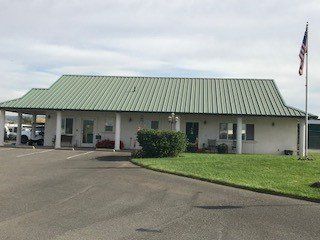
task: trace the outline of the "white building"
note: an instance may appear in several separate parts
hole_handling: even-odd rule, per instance
[[[64,75],[48,89],[33,89],[21,98],[2,103],[0,103],[0,126],[4,126],[5,111],[18,112],[20,121],[22,114],[46,115],[44,145],[59,148],[65,146],[94,147],[97,141],[107,139],[115,141],[115,149],[120,150],[120,139],[126,149],[133,149],[138,147],[135,135],[140,128],[171,129],[185,132],[189,141],[199,148],[206,147],[212,142],[216,144],[227,143],[230,151],[234,151],[238,153],[262,153],[281,154],[285,150],[291,150],[296,153],[299,149],[304,149],[304,137],[299,138],[303,140],[298,144],[298,132],[303,136],[305,129],[304,112],[286,105],[273,80],[241,79],[187,78],[126,77]],[[172,112],[178,117],[176,123],[172,125],[168,119]],[[1,135],[0,145],[4,145]],[[17,136],[17,144],[21,143]]]

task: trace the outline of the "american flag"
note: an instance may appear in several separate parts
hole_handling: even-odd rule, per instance
[[[299,55],[300,60],[299,75],[302,75],[303,74],[303,70],[305,55],[307,52],[308,33],[308,26],[307,24],[304,36],[302,43],[301,49]]]

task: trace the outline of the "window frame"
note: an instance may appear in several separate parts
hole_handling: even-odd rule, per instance
[[[236,135],[237,123],[227,122],[221,122],[223,123],[219,123],[219,140],[230,141],[235,141],[236,139]],[[254,141],[255,139],[255,124],[249,123],[243,123],[242,126],[242,140],[245,141]],[[247,128],[248,130],[248,125],[253,126],[253,137],[252,139],[248,139]],[[224,125],[226,130],[222,130],[221,131],[221,126]],[[221,138],[222,134],[226,134],[225,135],[225,138]],[[232,131],[232,133],[229,132]],[[224,133],[222,132],[224,131]]]
[[[74,126],[75,121],[74,117],[63,117],[61,120],[61,133],[62,135],[66,135],[73,136],[74,134],[74,128],[75,124]],[[67,119],[72,119],[72,133],[66,133],[66,129]]]
[[[222,140],[228,140],[228,123],[220,123],[219,126],[219,139]],[[225,125],[224,130],[220,130],[223,128],[221,128],[224,124],[224,127]],[[222,136],[223,133],[225,136],[225,138],[220,137]]]
[[[114,133],[115,131],[115,119],[109,118],[107,118],[104,125],[104,132],[109,133]],[[112,125],[112,130],[107,130],[107,127],[111,127]],[[113,124],[108,124],[108,123],[112,123]]]

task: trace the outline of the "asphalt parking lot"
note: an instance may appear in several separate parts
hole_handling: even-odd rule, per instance
[[[320,204],[257,193],[156,172],[140,168],[128,162],[128,154],[85,150],[77,151],[65,150],[0,148],[0,239],[122,239],[288,239],[320,239]]]

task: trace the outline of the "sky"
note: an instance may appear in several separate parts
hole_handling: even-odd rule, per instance
[[[20,97],[32,88],[47,88],[63,74],[77,74],[141,76],[205,77],[230,78],[259,78],[275,80],[287,104],[304,110],[305,94],[305,78],[298,75],[300,49],[306,22],[309,21],[309,110],[314,114],[320,115],[320,1],[283,0],[279,1],[257,1],[171,0],[127,0],[123,1],[95,0],[82,1],[70,0],[66,1],[38,0],[0,0],[0,102]]]

